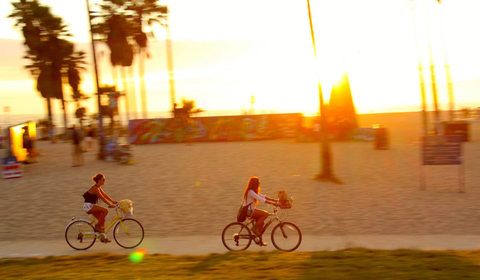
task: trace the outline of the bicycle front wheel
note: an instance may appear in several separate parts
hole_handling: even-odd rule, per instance
[[[233,251],[237,251],[246,250],[250,245],[252,241],[250,229],[242,223],[235,222],[230,224],[225,227],[222,233],[222,241],[224,245],[228,250]]]
[[[114,228],[113,236],[117,244],[122,247],[128,249],[137,247],[143,240],[144,236],[144,230],[142,225],[137,220],[130,218],[125,218],[118,222],[117,223]]]
[[[302,235],[298,227],[292,223],[288,222],[283,222],[274,227],[271,234],[271,239],[274,246],[279,250],[289,252],[296,250],[300,246],[302,239]]]
[[[73,248],[77,250],[85,250],[91,247],[96,242],[96,237],[94,229],[91,224],[86,221],[74,221],[66,228],[65,233],[65,238],[67,243]]]

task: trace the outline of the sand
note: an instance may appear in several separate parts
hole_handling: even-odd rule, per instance
[[[268,141],[238,142],[195,143],[191,146],[183,144],[157,144],[136,146],[134,150],[135,165],[126,165],[98,160],[94,152],[84,153],[85,166],[72,167],[72,144],[41,141],[36,143],[42,154],[37,163],[24,166],[24,177],[18,179],[0,180],[0,195],[3,213],[0,224],[0,240],[7,242],[63,240],[65,227],[73,216],[86,216],[82,209],[84,193],[92,183],[91,177],[97,173],[106,174],[106,184],[103,188],[114,200],[129,199],[134,203],[134,217],[143,223],[147,237],[162,238],[173,238],[189,236],[211,236],[220,242],[220,235],[224,227],[235,220],[243,191],[250,176],[260,176],[262,193],[275,198],[277,190],[284,190],[296,199],[293,208],[289,210],[287,220],[297,224],[305,236],[343,236],[352,235],[365,236],[388,235],[395,236],[480,235],[480,192],[478,185],[480,178],[480,122],[471,121],[470,141],[464,143],[464,173],[466,185],[466,193],[458,193],[459,166],[421,166],[419,141],[421,130],[419,113],[363,115],[358,118],[362,127],[378,123],[388,128],[390,139],[390,150],[374,150],[372,141],[332,142],[334,174],[343,181],[343,185],[321,182],[313,179],[320,171],[320,143],[297,142],[294,138]],[[425,190],[420,190],[420,170],[425,171],[427,186]],[[259,208],[267,209],[266,205],[259,204]],[[110,212],[108,220],[114,216]]]

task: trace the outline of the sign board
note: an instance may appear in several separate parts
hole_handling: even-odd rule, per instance
[[[454,135],[450,136],[429,136],[423,137],[423,165],[460,165],[462,162],[462,137],[458,135]]]
[[[465,191],[462,161],[462,135],[442,135],[440,136],[427,136],[423,137],[422,154],[423,165],[459,165],[459,192],[463,192]],[[426,184],[425,181],[425,176],[422,169],[421,176],[421,189],[425,189]]]
[[[23,172],[22,165],[17,162],[16,157],[8,157],[3,159],[2,172],[2,178],[4,179],[19,178],[23,176]]]

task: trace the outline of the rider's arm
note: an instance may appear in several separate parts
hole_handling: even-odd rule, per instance
[[[104,189],[99,188],[99,190],[104,197],[109,200],[113,203],[115,204],[118,203],[118,202],[110,198],[103,190]]]
[[[268,198],[270,197],[265,196],[266,202],[266,203],[271,204],[278,206],[278,199]]]
[[[100,188],[96,187],[95,189],[94,187],[94,192],[101,200],[105,202],[108,206],[113,207],[114,205],[110,203],[104,195],[105,194]]]
[[[261,194],[257,194],[252,190],[250,190],[249,192],[249,196],[250,195],[256,199],[265,203],[270,204],[276,204],[276,200],[268,197],[265,195]]]
[[[265,195],[255,193],[253,190],[249,190],[249,195],[253,197],[255,199],[264,203],[266,202]]]

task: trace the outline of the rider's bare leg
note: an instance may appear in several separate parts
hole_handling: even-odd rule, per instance
[[[104,232],[105,223],[105,219],[108,213],[108,209],[97,205],[94,205],[90,211],[86,213],[91,214],[93,214],[98,220],[98,224],[101,230],[100,231],[100,232]]]
[[[256,220],[256,224],[258,227],[258,231],[261,233],[263,229],[264,223],[264,222],[268,217],[268,212],[264,210],[256,209],[255,208],[254,214],[253,212],[252,218]]]

